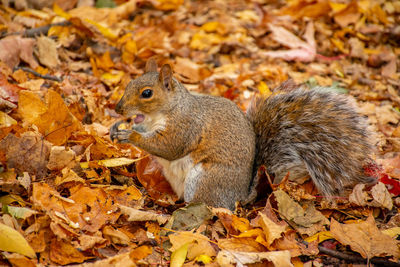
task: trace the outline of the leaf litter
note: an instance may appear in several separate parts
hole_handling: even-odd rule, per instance
[[[0,201],[2,209],[0,213],[0,264],[21,266],[82,264],[88,266],[128,266],[139,264],[168,266],[197,265],[227,266],[271,263],[276,266],[331,265],[343,264],[346,260],[361,263],[371,262],[398,263],[400,224],[398,213],[400,205],[400,61],[400,1],[394,1],[192,1],[174,0],[44,1],[23,0],[14,2],[4,1],[0,6]],[[254,94],[268,95],[276,93],[273,89],[289,78],[297,84],[331,86],[331,90],[355,96],[361,113],[368,118],[376,147],[375,162],[365,167],[365,173],[376,177],[380,182],[373,186],[357,185],[347,198],[339,198],[333,203],[318,196],[310,182],[299,185],[287,181],[272,189],[273,193],[252,205],[238,206],[235,212],[196,204],[186,206],[177,199],[155,159],[129,144],[114,144],[108,137],[108,129],[118,118],[114,108],[129,81],[143,73],[145,62],[154,55],[160,63],[172,63],[176,77],[192,91],[227,97],[245,110]]]

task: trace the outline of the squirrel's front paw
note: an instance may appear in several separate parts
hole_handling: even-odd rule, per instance
[[[112,125],[111,129],[110,130],[110,137],[112,141],[115,140],[116,140],[121,143],[127,143],[129,142],[129,138],[132,133],[132,130],[127,129],[125,121],[119,121]]]

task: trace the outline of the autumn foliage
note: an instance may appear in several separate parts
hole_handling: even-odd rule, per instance
[[[0,226],[0,265],[24,266],[77,264],[107,266],[133,266],[137,264],[168,266],[196,265],[233,266],[251,265],[302,266],[338,265],[345,262],[399,264],[400,206],[400,60],[400,1],[330,1],[326,0],[258,1],[131,0],[61,1],[22,0],[18,1],[3,1],[0,7]],[[357,185],[348,196],[335,198],[333,202],[318,195],[310,181],[300,185],[285,181],[281,185],[271,186],[265,173],[265,181],[271,193],[246,206],[238,205],[235,212],[194,203],[187,206],[178,199],[163,176],[161,168],[153,158],[131,145],[113,143],[108,136],[110,126],[119,119],[114,109],[129,81],[142,73],[146,62],[152,56],[160,63],[171,63],[176,77],[191,91],[227,97],[245,110],[253,95],[260,94],[267,96],[277,92],[272,89],[290,78],[298,84],[329,86],[329,90],[354,96],[362,114],[368,117],[376,149],[373,162],[364,168],[366,173],[377,178],[377,183],[371,186]]]

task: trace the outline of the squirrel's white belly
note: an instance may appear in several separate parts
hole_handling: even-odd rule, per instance
[[[190,187],[194,190],[190,190],[189,192],[194,192],[198,181],[203,172],[201,165],[201,163],[194,165],[190,154],[186,156],[173,161],[169,161],[160,157],[156,157],[158,162],[163,166],[163,173],[164,175],[179,198],[184,198],[184,200],[189,202],[193,197],[193,193],[191,195],[185,194],[185,186]]]

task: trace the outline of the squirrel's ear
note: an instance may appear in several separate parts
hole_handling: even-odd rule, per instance
[[[161,83],[165,89],[170,90],[172,89],[172,69],[170,65],[168,64],[164,64],[161,68],[159,76],[159,79]]]
[[[153,58],[151,58],[147,61],[145,69],[146,74],[148,72],[156,72],[157,70],[157,63],[155,59]]]

